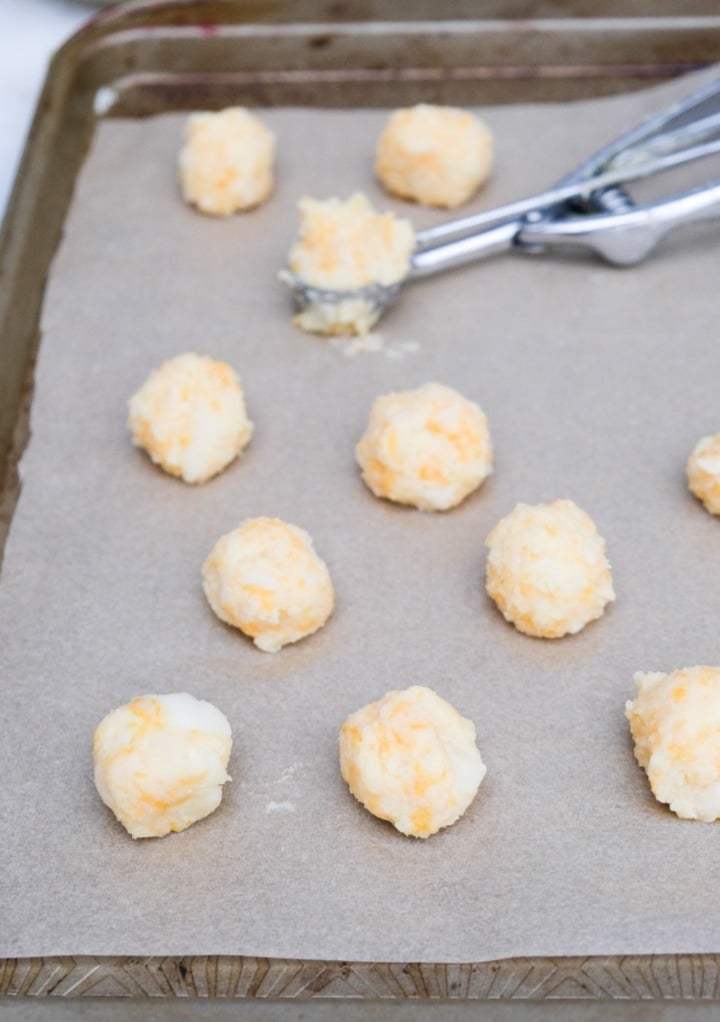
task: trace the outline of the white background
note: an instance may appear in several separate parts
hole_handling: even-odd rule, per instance
[[[93,13],[92,5],[64,0],[0,0],[0,135],[0,221],[3,216],[38,94],[44,80],[49,60],[54,51]]]

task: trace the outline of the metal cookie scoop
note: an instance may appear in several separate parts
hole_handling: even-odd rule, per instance
[[[404,286],[414,280],[500,252],[516,249],[534,254],[556,245],[578,245],[590,249],[615,266],[639,263],[651,252],[664,235],[677,226],[720,217],[720,182],[714,182],[649,205],[636,205],[620,186],[720,153],[720,78],[684,100],[655,114],[602,149],[548,191],[492,210],[461,218],[418,232],[407,276],[393,285],[372,284],[350,291],[318,289],[286,269],[280,277],[291,288],[296,306],[300,311],[320,305],[328,307],[358,300],[365,302],[371,310],[374,322],[394,303]]]

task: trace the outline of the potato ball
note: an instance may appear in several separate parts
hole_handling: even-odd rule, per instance
[[[167,361],[154,371],[129,401],[128,427],[135,445],[145,450],[153,461],[167,472],[192,484],[202,483],[221,471],[240,454],[252,436],[253,426],[247,415],[243,392],[238,376],[228,364],[194,354],[183,354]]]
[[[499,521],[488,537],[487,591],[507,620],[520,631],[532,636],[554,638],[577,633],[589,622],[601,616],[607,603],[615,599],[610,568],[605,555],[605,544],[590,516],[569,500],[557,500],[551,503],[534,506],[521,504]]]
[[[430,206],[454,207],[468,200],[488,178],[492,167],[493,143],[491,132],[484,122],[468,112],[457,108],[424,104],[399,110],[391,115],[378,141],[375,158],[376,174],[383,185],[392,194]]]
[[[710,822],[720,819],[720,667],[696,666],[666,674],[637,672],[634,677],[639,692],[635,700],[627,702],[625,712],[635,744],[635,756],[641,767],[646,771],[651,788],[657,800],[668,805],[679,817]]]
[[[423,686],[414,686],[402,691],[391,691],[378,701],[368,704],[348,717],[341,729],[339,743],[341,774],[355,797],[372,814],[391,823],[404,835],[425,838],[456,822],[471,804],[486,773],[486,768],[475,743],[476,734],[474,725],[431,689]]]
[[[251,637],[258,648],[266,652],[274,652],[313,633],[325,624],[334,607],[334,592],[328,569],[315,551],[310,535],[302,529],[277,519],[257,518],[247,520],[218,540],[204,564],[202,572],[205,593],[212,608],[219,618]]]
[[[715,515],[720,514],[720,434],[703,437],[696,445],[687,462],[687,473],[689,489],[695,496],[699,498],[709,512]]]
[[[230,779],[226,771],[232,746],[231,728],[224,714],[212,704],[185,693],[141,696],[109,713],[98,726],[94,734],[93,751],[95,784],[102,799],[133,838],[159,837],[185,829],[214,811],[221,802],[223,784]]]
[[[396,392],[378,397],[373,406],[366,431],[356,447],[356,456],[364,481],[376,496],[430,511],[447,510],[457,505],[481,484],[492,470],[492,446],[486,418],[480,407],[449,387],[438,383],[427,383],[416,390]]]
[[[362,193],[356,193],[345,201],[334,198],[322,201],[305,198],[298,203],[301,217],[298,237],[289,252],[288,261],[291,272],[308,286],[321,292],[295,318],[296,325],[310,332],[367,334],[379,317],[380,309],[377,303],[363,294],[352,294],[340,299],[323,300],[322,291],[353,292],[376,285],[390,286],[404,280],[409,271],[411,256],[415,246],[415,233],[409,221],[398,218],[391,212],[377,213]]]
[[[184,143],[179,156],[179,174],[183,199],[203,213],[218,216],[225,216],[257,206],[268,198],[273,188],[273,163],[276,138],[260,119],[242,107],[233,107],[217,112],[197,113],[190,116],[186,122]]]

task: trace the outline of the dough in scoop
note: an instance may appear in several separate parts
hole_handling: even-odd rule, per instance
[[[322,201],[303,197],[299,204],[301,218],[298,238],[290,250],[288,262],[291,271],[299,279],[319,292],[318,297],[295,317],[294,323],[305,331],[326,334],[366,334],[378,320],[381,311],[377,303],[362,295],[351,294],[340,300],[323,300],[322,291],[352,292],[375,285],[389,286],[404,280],[410,269],[410,258],[415,246],[415,233],[409,221],[396,217],[392,212],[378,213],[361,192],[344,201],[334,198]]]

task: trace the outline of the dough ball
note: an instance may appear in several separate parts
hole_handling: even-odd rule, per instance
[[[492,470],[492,446],[486,417],[480,408],[451,388],[438,383],[427,383],[416,390],[391,393],[377,398],[373,406],[366,431],[356,447],[356,456],[364,481],[376,496],[431,511],[446,510],[455,506],[480,485]]]
[[[333,198],[324,201],[302,198],[299,204],[301,218],[299,236],[289,254],[289,267],[301,279],[312,286],[333,290],[354,290],[373,283],[392,284],[404,278],[409,268],[409,259],[415,244],[414,230],[408,220],[397,218],[392,212],[378,213],[362,193],[356,193],[345,201]]]
[[[425,838],[458,821],[473,800],[487,771],[475,743],[476,734],[474,725],[431,689],[423,686],[413,686],[403,691],[391,691],[380,700],[367,705],[349,716],[342,727],[339,742],[341,772],[352,793],[373,815],[390,822],[404,835]]]
[[[657,800],[668,805],[679,817],[710,822],[720,819],[720,667],[696,666],[666,674],[638,672],[633,676],[639,690],[636,699],[627,703],[625,712],[635,744],[635,758],[646,772],[652,790]]]
[[[230,779],[226,771],[232,746],[231,729],[226,717],[212,704],[184,693],[138,697],[108,714],[95,730],[93,750],[95,784],[102,799],[133,838],[158,837],[185,829],[214,811],[221,802],[223,784]]]
[[[610,568],[605,555],[605,544],[592,519],[571,500],[557,500],[549,504],[532,506],[521,503],[498,523],[488,537],[487,591],[505,617],[520,631],[532,636],[554,638],[577,633],[589,622],[602,616],[606,604],[615,599]]]
[[[702,438],[695,447],[687,462],[687,473],[689,488],[694,495],[699,498],[710,513],[716,515],[720,514],[720,433]]]
[[[197,207],[203,214],[225,216],[257,206],[268,198],[273,188],[273,162],[275,147],[275,136],[260,119],[241,107],[232,107],[215,113],[197,113],[190,116],[186,123],[184,144],[179,155],[179,170],[181,189],[185,201]]]
[[[300,218],[299,234],[289,253],[289,267],[294,275],[308,285],[321,291],[355,291],[377,284],[388,286],[400,282],[408,275],[416,236],[409,221],[398,218],[391,212],[377,213],[362,193],[356,193],[345,201],[334,198],[323,201],[304,198],[299,202]],[[310,332],[366,334],[378,319],[380,310],[376,302],[364,295],[351,295],[341,301],[324,301],[322,293],[294,318],[297,326]]]
[[[277,519],[257,518],[247,520],[218,540],[203,566],[204,590],[210,605],[219,618],[250,636],[258,648],[266,652],[276,652],[284,645],[295,642],[313,633],[325,624],[334,607],[334,592],[328,569],[316,553],[310,536],[305,530]]]
[[[390,193],[430,206],[454,207],[468,200],[489,177],[492,165],[493,143],[491,132],[484,122],[466,111],[451,107],[420,104],[413,107],[399,110],[391,115],[378,141],[375,159],[376,175]]]
[[[221,471],[240,454],[251,438],[253,426],[247,415],[243,392],[239,378],[228,364],[194,354],[183,354],[167,361],[154,371],[129,401],[128,427],[135,445],[145,450],[153,461],[169,473],[191,484],[202,483]]]

